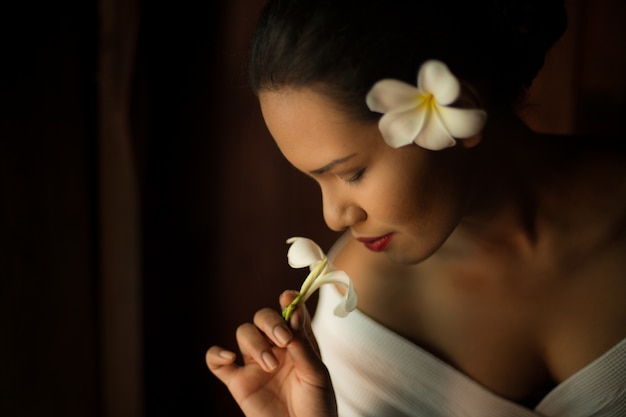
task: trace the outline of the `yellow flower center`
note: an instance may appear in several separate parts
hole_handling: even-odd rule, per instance
[[[429,110],[434,111],[437,105],[435,98],[433,94],[427,93],[425,96],[425,104],[428,109]]]
[[[434,95],[430,93],[426,92],[418,95],[416,99],[417,103],[416,107],[425,109],[427,111],[435,111],[437,104]]]

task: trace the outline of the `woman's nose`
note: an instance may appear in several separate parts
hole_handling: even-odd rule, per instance
[[[366,213],[358,204],[343,202],[335,202],[331,199],[323,198],[323,204],[324,220],[329,228],[334,231],[342,231],[356,224],[364,221],[367,217]]]

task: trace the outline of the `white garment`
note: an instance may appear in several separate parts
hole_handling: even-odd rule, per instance
[[[340,417],[593,417],[626,417],[626,338],[609,351],[553,389],[534,410],[525,408],[493,393],[449,365],[368,317],[357,309],[344,318],[334,316],[332,311],[341,298],[334,286],[325,286],[320,289],[318,305],[313,324],[323,359],[329,369],[336,394]]]

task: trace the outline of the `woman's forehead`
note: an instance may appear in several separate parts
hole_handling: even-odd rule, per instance
[[[310,90],[298,89],[285,90],[259,93],[259,98],[264,119],[270,132],[283,154],[295,165],[304,170],[313,170],[340,158],[357,153],[366,152],[377,140],[379,133],[375,123],[366,124],[356,121],[337,109],[329,99],[322,95]]]

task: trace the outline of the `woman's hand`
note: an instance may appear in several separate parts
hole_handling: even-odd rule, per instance
[[[304,303],[294,312],[290,320],[291,329],[281,316],[280,312],[267,308],[259,310],[254,317],[253,323],[245,323],[237,329],[236,337],[243,359],[242,365],[236,363],[236,354],[217,346],[211,347],[206,354],[206,360],[209,370],[226,385],[246,416],[251,417],[337,417],[335,397],[327,369],[321,361],[317,345],[310,326],[310,316]],[[280,297],[280,305],[285,308],[298,293],[293,291],[285,291]]]

